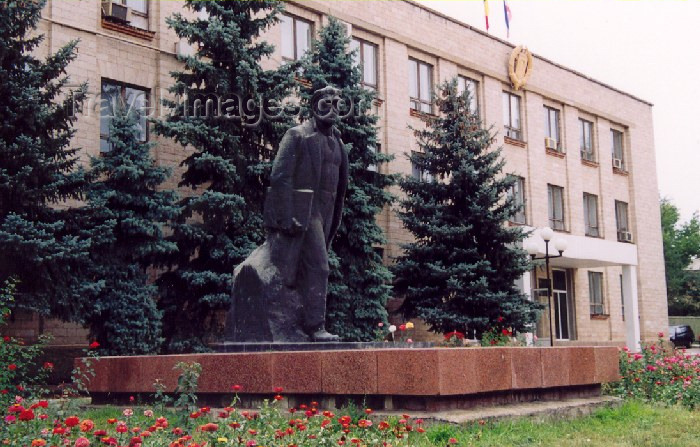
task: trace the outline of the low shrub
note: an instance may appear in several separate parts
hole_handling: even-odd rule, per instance
[[[623,348],[620,353],[620,368],[621,380],[610,385],[610,391],[614,394],[622,397],[662,403],[670,405],[679,404],[691,409],[700,408],[700,357],[687,355],[685,350],[675,350],[671,344],[663,338],[664,333],[660,333],[657,342],[643,344],[640,352],[634,353],[627,348]]]
[[[39,398],[45,391],[46,380],[54,365],[50,362],[46,362],[41,365],[37,365],[37,360],[43,353],[44,348],[50,339],[50,336],[40,336],[34,344],[26,344],[24,340],[6,335],[0,339],[0,405],[6,406],[17,396],[25,398]],[[15,282],[9,280],[0,290],[0,329],[6,325],[11,313],[10,308],[14,301]]]

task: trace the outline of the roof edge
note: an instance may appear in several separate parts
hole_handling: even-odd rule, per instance
[[[556,67],[592,82],[637,101],[652,107],[655,105],[651,102],[591,77],[585,74],[544,57],[533,53],[533,56]],[[512,48],[517,47],[514,44],[472,26],[455,18],[427,6],[414,0],[400,0],[402,1],[425,10],[435,15],[450,21],[460,26],[464,27],[481,35],[489,38]]]

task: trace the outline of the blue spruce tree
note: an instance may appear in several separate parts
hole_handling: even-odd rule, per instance
[[[104,287],[84,313],[84,319],[93,339],[99,340],[101,352],[107,355],[132,355],[158,352],[161,342],[162,313],[156,308],[157,288],[149,279],[147,268],[157,260],[177,252],[176,244],[165,239],[162,227],[177,216],[176,197],[172,190],[159,190],[170,175],[170,169],[155,166],[150,153],[155,143],[144,143],[139,140],[137,110],[125,110],[124,104],[110,104],[113,113],[110,125],[109,141],[110,150],[91,160],[91,177],[95,179],[87,194],[87,206],[82,210],[86,215],[84,230],[91,233],[96,228],[100,229],[100,238],[93,237],[89,265],[91,276],[104,280]]]
[[[453,330],[481,334],[497,323],[520,332],[536,320],[539,305],[528,300],[514,282],[530,269],[527,254],[520,247],[525,234],[520,227],[509,227],[503,224],[519,209],[514,199],[507,194],[515,179],[500,174],[505,163],[501,156],[501,149],[491,149],[495,137],[489,129],[483,128],[479,118],[469,112],[469,91],[458,94],[455,80],[441,85],[436,100],[437,116],[427,118],[426,129],[414,131],[421,151],[410,155],[411,162],[425,175],[423,179],[405,177],[399,184],[405,194],[400,215],[405,227],[413,234],[415,241],[405,246],[405,251],[394,266],[396,294],[405,298],[402,309],[408,317],[418,317],[427,322],[433,331],[446,333]]]
[[[340,21],[331,17],[329,24],[320,30],[319,38],[303,62],[303,77],[309,83],[300,90],[303,104],[308,105],[315,91],[327,86],[333,86],[341,90],[343,96],[347,101],[348,115],[340,120],[337,126],[348,149],[349,161],[349,182],[341,225],[331,247],[331,268],[327,306],[327,325],[330,331],[349,341],[368,341],[373,339],[378,323],[387,320],[386,302],[391,295],[391,274],[375,247],[385,243],[384,233],[376,222],[376,217],[384,208],[392,203],[393,198],[387,189],[396,183],[396,177],[380,173],[380,167],[391,160],[390,156],[377,150],[378,142],[376,129],[378,118],[372,109],[376,94],[374,90],[362,87],[362,66],[357,64],[358,50],[350,51],[351,40],[346,33],[346,28]],[[309,108],[305,107],[305,114],[309,119]]]
[[[198,50],[195,55],[182,58],[186,69],[172,73],[175,83],[170,92],[184,101],[169,103],[174,112],[165,120],[155,123],[155,132],[186,146],[188,155],[182,164],[185,170],[179,186],[192,189],[192,194],[180,202],[183,211],[173,225],[172,241],[178,245],[178,253],[162,262],[170,268],[160,279],[161,297],[160,304],[164,314],[164,333],[169,351],[205,351],[207,337],[218,329],[230,304],[230,291],[233,269],[264,239],[261,210],[274,153],[285,130],[291,126],[293,117],[272,108],[276,101],[280,104],[293,93],[296,64],[287,64],[276,70],[264,70],[260,62],[272,54],[273,47],[259,38],[262,33],[278,22],[283,3],[269,0],[234,1],[187,1],[184,5],[201,17],[191,20],[177,13],[167,21],[180,38],[184,38]],[[263,112],[278,117],[258,119]],[[250,97],[257,102],[252,109],[247,102]],[[264,110],[259,107],[262,99],[267,103]]]
[[[46,0],[24,2],[0,1],[0,117],[0,235],[0,284],[12,276],[18,280],[21,299],[16,301],[16,306],[67,319],[79,320],[84,299],[99,290],[100,282],[82,281],[79,274],[81,261],[86,255],[91,241],[71,233],[75,219],[74,211],[61,206],[66,200],[79,199],[86,183],[84,173],[77,165],[77,148],[71,147],[71,139],[74,134],[74,105],[80,102],[86,91],[85,85],[73,91],[67,88],[66,68],[76,55],[77,41],[72,41],[42,61],[34,55],[45,36],[34,33]]]

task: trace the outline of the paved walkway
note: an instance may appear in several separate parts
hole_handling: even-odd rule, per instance
[[[467,410],[451,410],[435,412],[397,411],[376,411],[377,416],[383,415],[399,417],[405,413],[410,414],[412,419],[423,419],[426,424],[437,423],[448,423],[462,425],[482,421],[493,421],[511,420],[523,418],[528,418],[539,421],[575,418],[588,415],[597,409],[621,405],[622,400],[618,398],[609,396],[599,396],[601,397],[570,399],[559,401],[548,401],[532,402],[491,407],[484,407]]]

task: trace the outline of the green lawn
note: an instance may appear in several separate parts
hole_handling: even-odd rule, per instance
[[[626,402],[622,407],[600,410],[591,416],[570,421],[563,421],[547,423],[534,423],[525,420],[473,426],[465,428],[444,425],[431,427],[427,432],[433,445],[444,446],[452,436],[458,440],[458,446],[491,446],[495,447],[546,446],[558,447],[573,446],[628,447],[653,446],[658,447],[677,447],[700,446],[700,411],[691,412],[680,407],[667,408],[634,402]]]

